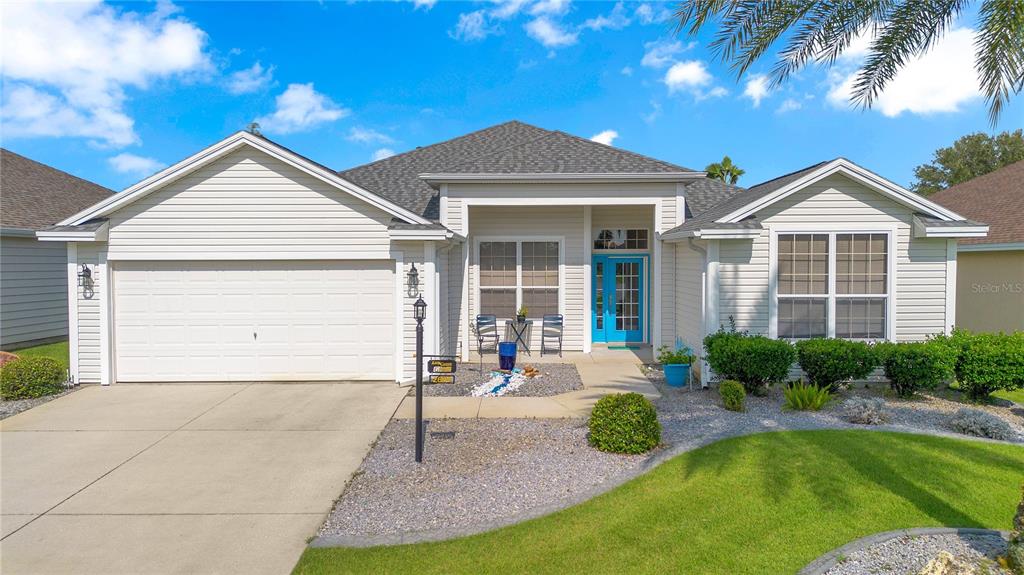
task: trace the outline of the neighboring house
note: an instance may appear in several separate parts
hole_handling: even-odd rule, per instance
[[[32,160],[4,149],[0,149],[0,349],[12,349],[65,339],[68,334],[68,292],[67,247],[62,243],[39,242],[34,233],[112,195],[111,190]]]
[[[958,246],[958,275],[956,291],[956,309],[957,326],[970,330],[990,332],[1010,332],[1024,330],[1024,160],[931,195],[930,199],[943,206],[973,219],[987,222],[990,226],[988,237],[963,239]]]
[[[72,242],[74,262],[92,275],[71,305],[73,370],[83,382],[367,379],[409,381],[415,371],[413,303],[421,292],[426,303],[425,352],[468,357],[477,344],[471,327],[476,314],[491,313],[504,320],[525,304],[533,318],[554,312],[565,316],[565,349],[585,352],[605,343],[674,344],[679,338],[699,350],[702,337],[733,317],[738,328],[780,337],[825,336],[912,340],[947,331],[954,322],[953,294],[957,237],[982,237],[987,229],[840,158],[744,190],[705,178],[706,174],[559,132],[510,122],[338,173],[257,135],[240,132],[37,235],[42,239]],[[419,286],[410,285],[410,270],[415,264]]]

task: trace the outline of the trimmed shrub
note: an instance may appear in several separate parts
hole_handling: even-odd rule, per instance
[[[649,451],[660,443],[661,429],[653,404],[641,394],[635,393],[609,395],[601,398],[594,407],[589,422],[589,433],[588,440],[591,445],[599,450],[614,453],[637,454]]]
[[[6,400],[35,398],[58,393],[65,389],[64,384],[67,378],[66,371],[59,362],[51,358],[41,357],[21,357],[0,367],[0,397]]]
[[[762,393],[767,386],[786,379],[795,360],[795,352],[793,346],[786,341],[770,339],[763,336],[751,336],[741,333],[722,330],[705,338],[706,359],[712,370],[721,378],[739,381],[749,393]]]
[[[833,398],[830,391],[813,384],[807,384],[802,381],[799,382],[794,382],[784,388],[785,407],[796,410],[805,410],[818,411]]]
[[[993,414],[978,409],[962,408],[955,413],[950,421],[951,427],[958,433],[980,437],[1001,440],[1012,440],[1016,435],[1008,423]]]
[[[841,413],[843,418],[852,423],[867,425],[879,425],[888,422],[890,418],[890,414],[885,409],[885,401],[881,398],[866,398],[857,397],[846,400],[841,407]]]
[[[1008,563],[1015,575],[1024,575],[1024,495],[1017,507],[1013,522],[1013,530],[1010,537],[1007,558]],[[1024,486],[1022,486],[1022,493],[1024,493]]]
[[[745,411],[745,402],[746,392],[742,384],[734,380],[724,380],[719,385],[719,392],[724,406],[727,410],[739,412]]]
[[[924,389],[935,389],[942,383],[949,380],[952,375],[948,362],[948,350],[945,346],[937,345],[932,342],[896,343],[887,351],[884,367],[886,376],[890,381],[890,386],[897,395],[904,398],[913,396],[917,391]]]
[[[993,391],[1018,389],[1024,387],[1024,332],[1019,332],[1011,335],[1001,334],[959,334],[959,353],[955,360],[955,372],[960,389],[973,401],[984,401]]]
[[[807,376],[810,383],[831,391],[847,381],[867,378],[877,365],[875,354],[867,343],[840,339],[815,338],[797,342],[795,347],[799,364]]]

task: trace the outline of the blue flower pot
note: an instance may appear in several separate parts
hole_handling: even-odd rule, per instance
[[[671,364],[663,366],[667,385],[671,387],[681,387],[685,386],[689,376],[690,364]]]
[[[499,365],[501,370],[512,370],[515,366],[516,360],[517,346],[515,342],[501,342],[498,347],[499,349]]]

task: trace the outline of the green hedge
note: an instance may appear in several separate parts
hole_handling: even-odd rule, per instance
[[[588,442],[594,447],[602,451],[616,453],[637,454],[649,451],[658,445],[661,439],[661,427],[653,404],[641,394],[635,393],[609,395],[601,398],[594,407],[589,422],[589,431]]]
[[[960,388],[973,401],[984,401],[993,391],[1019,389],[1024,387],[1024,333],[1019,332],[1011,335],[1001,334],[970,334],[962,333],[952,339],[958,343],[958,353],[955,363],[955,375]]]
[[[894,392],[901,397],[909,397],[923,389],[935,389],[941,384],[951,379],[953,374],[950,368],[949,350],[947,346],[931,341],[923,342],[888,344],[884,346],[884,370]]]
[[[787,380],[790,369],[796,358],[795,350],[791,344],[783,340],[772,339],[762,336],[751,336],[741,332],[721,330],[704,338],[707,361],[713,371],[721,378],[739,381],[749,393],[761,393],[768,385]]]
[[[724,380],[719,385],[719,392],[724,406],[727,410],[739,412],[745,411],[745,401],[746,393],[742,384],[734,380]]]
[[[863,379],[870,375],[878,364],[874,350],[865,342],[826,338],[815,338],[796,342],[796,349],[798,362],[805,373],[810,383],[822,389],[831,391],[840,385],[851,380]]]
[[[58,361],[45,357],[21,357],[0,367],[0,397],[5,400],[36,398],[61,392],[65,389],[64,384],[67,378],[67,373]]]

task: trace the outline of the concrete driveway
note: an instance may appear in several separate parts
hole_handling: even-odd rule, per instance
[[[92,386],[0,422],[0,571],[6,574],[288,573],[372,443],[393,414],[406,390],[390,383],[317,384],[198,384]]]

